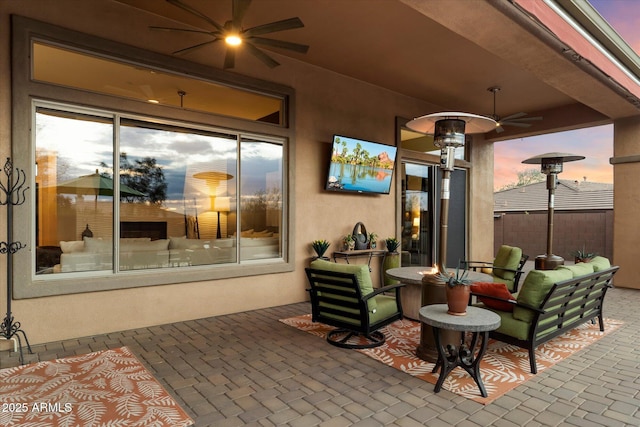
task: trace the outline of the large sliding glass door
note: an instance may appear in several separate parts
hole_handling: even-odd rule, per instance
[[[437,244],[439,236],[440,210],[441,170],[437,165],[403,160],[401,164],[402,183],[401,206],[402,266],[433,266],[437,259]],[[448,237],[447,254],[447,267],[455,268],[460,260],[465,258],[466,248],[467,220],[466,169],[457,169],[452,172],[450,186],[449,214],[447,232]]]
[[[433,184],[433,178],[434,166],[420,164],[403,161],[401,169],[402,177],[402,225],[401,229],[402,241],[402,266],[429,266],[433,264],[433,216],[434,210],[433,195],[435,188]]]

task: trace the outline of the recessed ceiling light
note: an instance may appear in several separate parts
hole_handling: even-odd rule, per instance
[[[242,38],[237,35],[233,34],[225,37],[225,42],[229,45],[233,46],[237,46],[241,44],[242,42]]]

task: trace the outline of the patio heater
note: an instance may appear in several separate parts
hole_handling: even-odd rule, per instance
[[[557,175],[563,171],[563,163],[573,161],[581,160],[586,157],[567,153],[552,152],[532,157],[523,161],[524,164],[541,164],[541,172],[547,175],[546,185],[548,192],[547,244],[546,254],[537,256],[535,260],[535,270],[553,270],[558,266],[564,264],[564,259],[558,255],[554,255],[552,250],[553,238],[553,224],[554,208],[555,190],[557,187]]]
[[[446,266],[448,231],[448,225],[451,173],[454,169],[455,155],[455,148],[465,146],[465,131],[469,133],[485,133],[495,128],[497,124],[495,120],[487,117],[473,114],[456,112],[444,112],[422,116],[407,123],[407,127],[415,131],[427,134],[434,134],[434,145],[440,149],[440,167],[442,171],[440,203],[440,222],[439,227],[437,261],[434,268],[423,275],[422,297],[421,306],[433,304],[446,303],[445,283],[441,278],[439,273],[447,274]],[[416,351],[416,355],[420,358],[435,363],[438,354],[432,329],[421,322],[421,335],[420,344]],[[456,343],[460,341],[460,332],[448,331],[442,336],[441,343]]]

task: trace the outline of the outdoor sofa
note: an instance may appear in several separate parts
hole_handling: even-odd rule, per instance
[[[498,292],[493,291],[498,284],[482,284],[472,287],[472,295],[480,300],[480,305],[497,313],[501,318],[501,326],[490,334],[492,338],[528,349],[531,372],[537,373],[535,354],[536,347],[586,322],[598,320],[600,331],[604,331],[603,304],[607,290],[612,286],[611,281],[619,267],[610,265],[609,259],[602,257],[595,257],[591,262],[557,267],[550,271],[533,270],[528,273],[521,289],[518,293],[509,297],[509,292],[503,288],[501,292],[507,292],[504,297],[497,296]]]

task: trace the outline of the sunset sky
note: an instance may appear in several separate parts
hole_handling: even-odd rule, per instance
[[[521,164],[522,160],[548,152],[566,152],[585,156],[584,160],[565,164],[560,179],[586,180],[594,182],[613,182],[613,167],[608,163],[613,154],[613,125],[592,128],[499,142],[495,144],[494,189],[499,189],[505,185],[517,182],[517,172],[538,166]],[[589,0],[592,5],[636,52],[640,52],[640,0]]]

